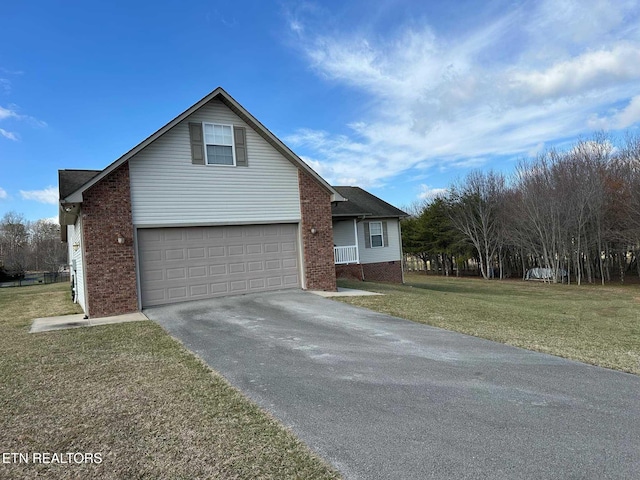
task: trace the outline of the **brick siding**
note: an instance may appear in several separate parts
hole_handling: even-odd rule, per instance
[[[389,261],[369,264],[335,265],[337,278],[371,281],[379,281],[395,283],[402,283],[403,279],[402,274],[402,261]],[[362,277],[364,274],[364,280]]]
[[[336,273],[336,277],[340,279],[362,280],[362,265],[358,264],[341,264],[335,266]]]
[[[88,310],[86,313],[91,317],[102,317],[138,311],[137,287],[130,190],[129,167],[127,162],[85,192],[82,206]],[[125,244],[119,244],[117,240],[118,233],[125,238]]]
[[[363,264],[364,278],[365,280],[374,281],[380,281],[398,283],[402,283],[402,261],[390,261],[388,262],[384,262],[368,264]]]
[[[331,197],[328,191],[324,188],[313,178],[305,172],[299,169],[298,176],[302,219],[301,223],[305,270],[306,288],[313,290],[336,291],[336,274],[333,251],[333,238],[331,204]],[[316,234],[311,233],[312,228],[316,228]]]

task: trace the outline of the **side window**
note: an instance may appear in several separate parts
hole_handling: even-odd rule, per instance
[[[383,235],[382,222],[369,222],[370,244],[372,248],[379,247],[383,247]]]
[[[232,126],[219,124],[203,123],[206,165],[216,165],[235,166],[235,161]]]

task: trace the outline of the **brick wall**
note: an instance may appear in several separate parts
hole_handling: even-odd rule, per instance
[[[362,280],[362,266],[359,264],[341,264],[335,266],[336,273],[336,277],[340,279]]]
[[[398,283],[402,283],[402,261],[390,261],[388,262],[384,262],[368,264],[363,264],[364,279],[370,281],[380,281]]]
[[[91,317],[99,317],[115,315],[137,311],[138,307],[131,207],[129,167],[127,162],[85,192],[82,208],[84,237],[86,280],[87,284],[88,308],[87,314]],[[119,244],[117,240],[118,233],[125,238],[125,244]]]
[[[380,281],[396,283],[402,283],[402,265],[401,261],[393,261],[389,262],[383,262],[368,264],[335,265],[337,278],[359,280],[363,280],[362,274],[365,281]]]
[[[302,220],[301,224],[305,267],[306,289],[315,290],[336,291],[336,275],[333,251],[333,238],[331,208],[331,198],[329,192],[325,189],[313,178],[305,172],[299,169],[298,174]],[[312,228],[316,228],[316,234],[311,233]]]

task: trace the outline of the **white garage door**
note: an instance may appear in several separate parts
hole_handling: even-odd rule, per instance
[[[272,225],[138,229],[138,244],[142,303],[144,307],[228,295],[300,287],[300,277],[297,224],[279,224]]]

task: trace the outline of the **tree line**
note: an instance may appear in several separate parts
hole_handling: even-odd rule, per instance
[[[615,147],[603,133],[588,140],[581,140],[565,151],[549,149],[533,158],[520,160],[511,176],[493,171],[475,171],[449,187],[446,194],[425,203],[410,208],[411,217],[402,222],[404,252],[429,263],[433,269],[446,275],[466,269],[475,269],[484,278],[524,277],[535,268],[542,269],[544,279],[554,282],[584,283],[607,282],[614,278],[624,282],[625,276],[631,273],[640,274],[640,136],[628,136],[621,147]]]
[[[27,271],[38,271],[57,272],[61,265],[66,264],[67,258],[66,244],[62,243],[60,239],[60,226],[56,223],[47,220],[27,221],[24,216],[15,212],[7,212],[0,221],[0,279],[22,279]]]

